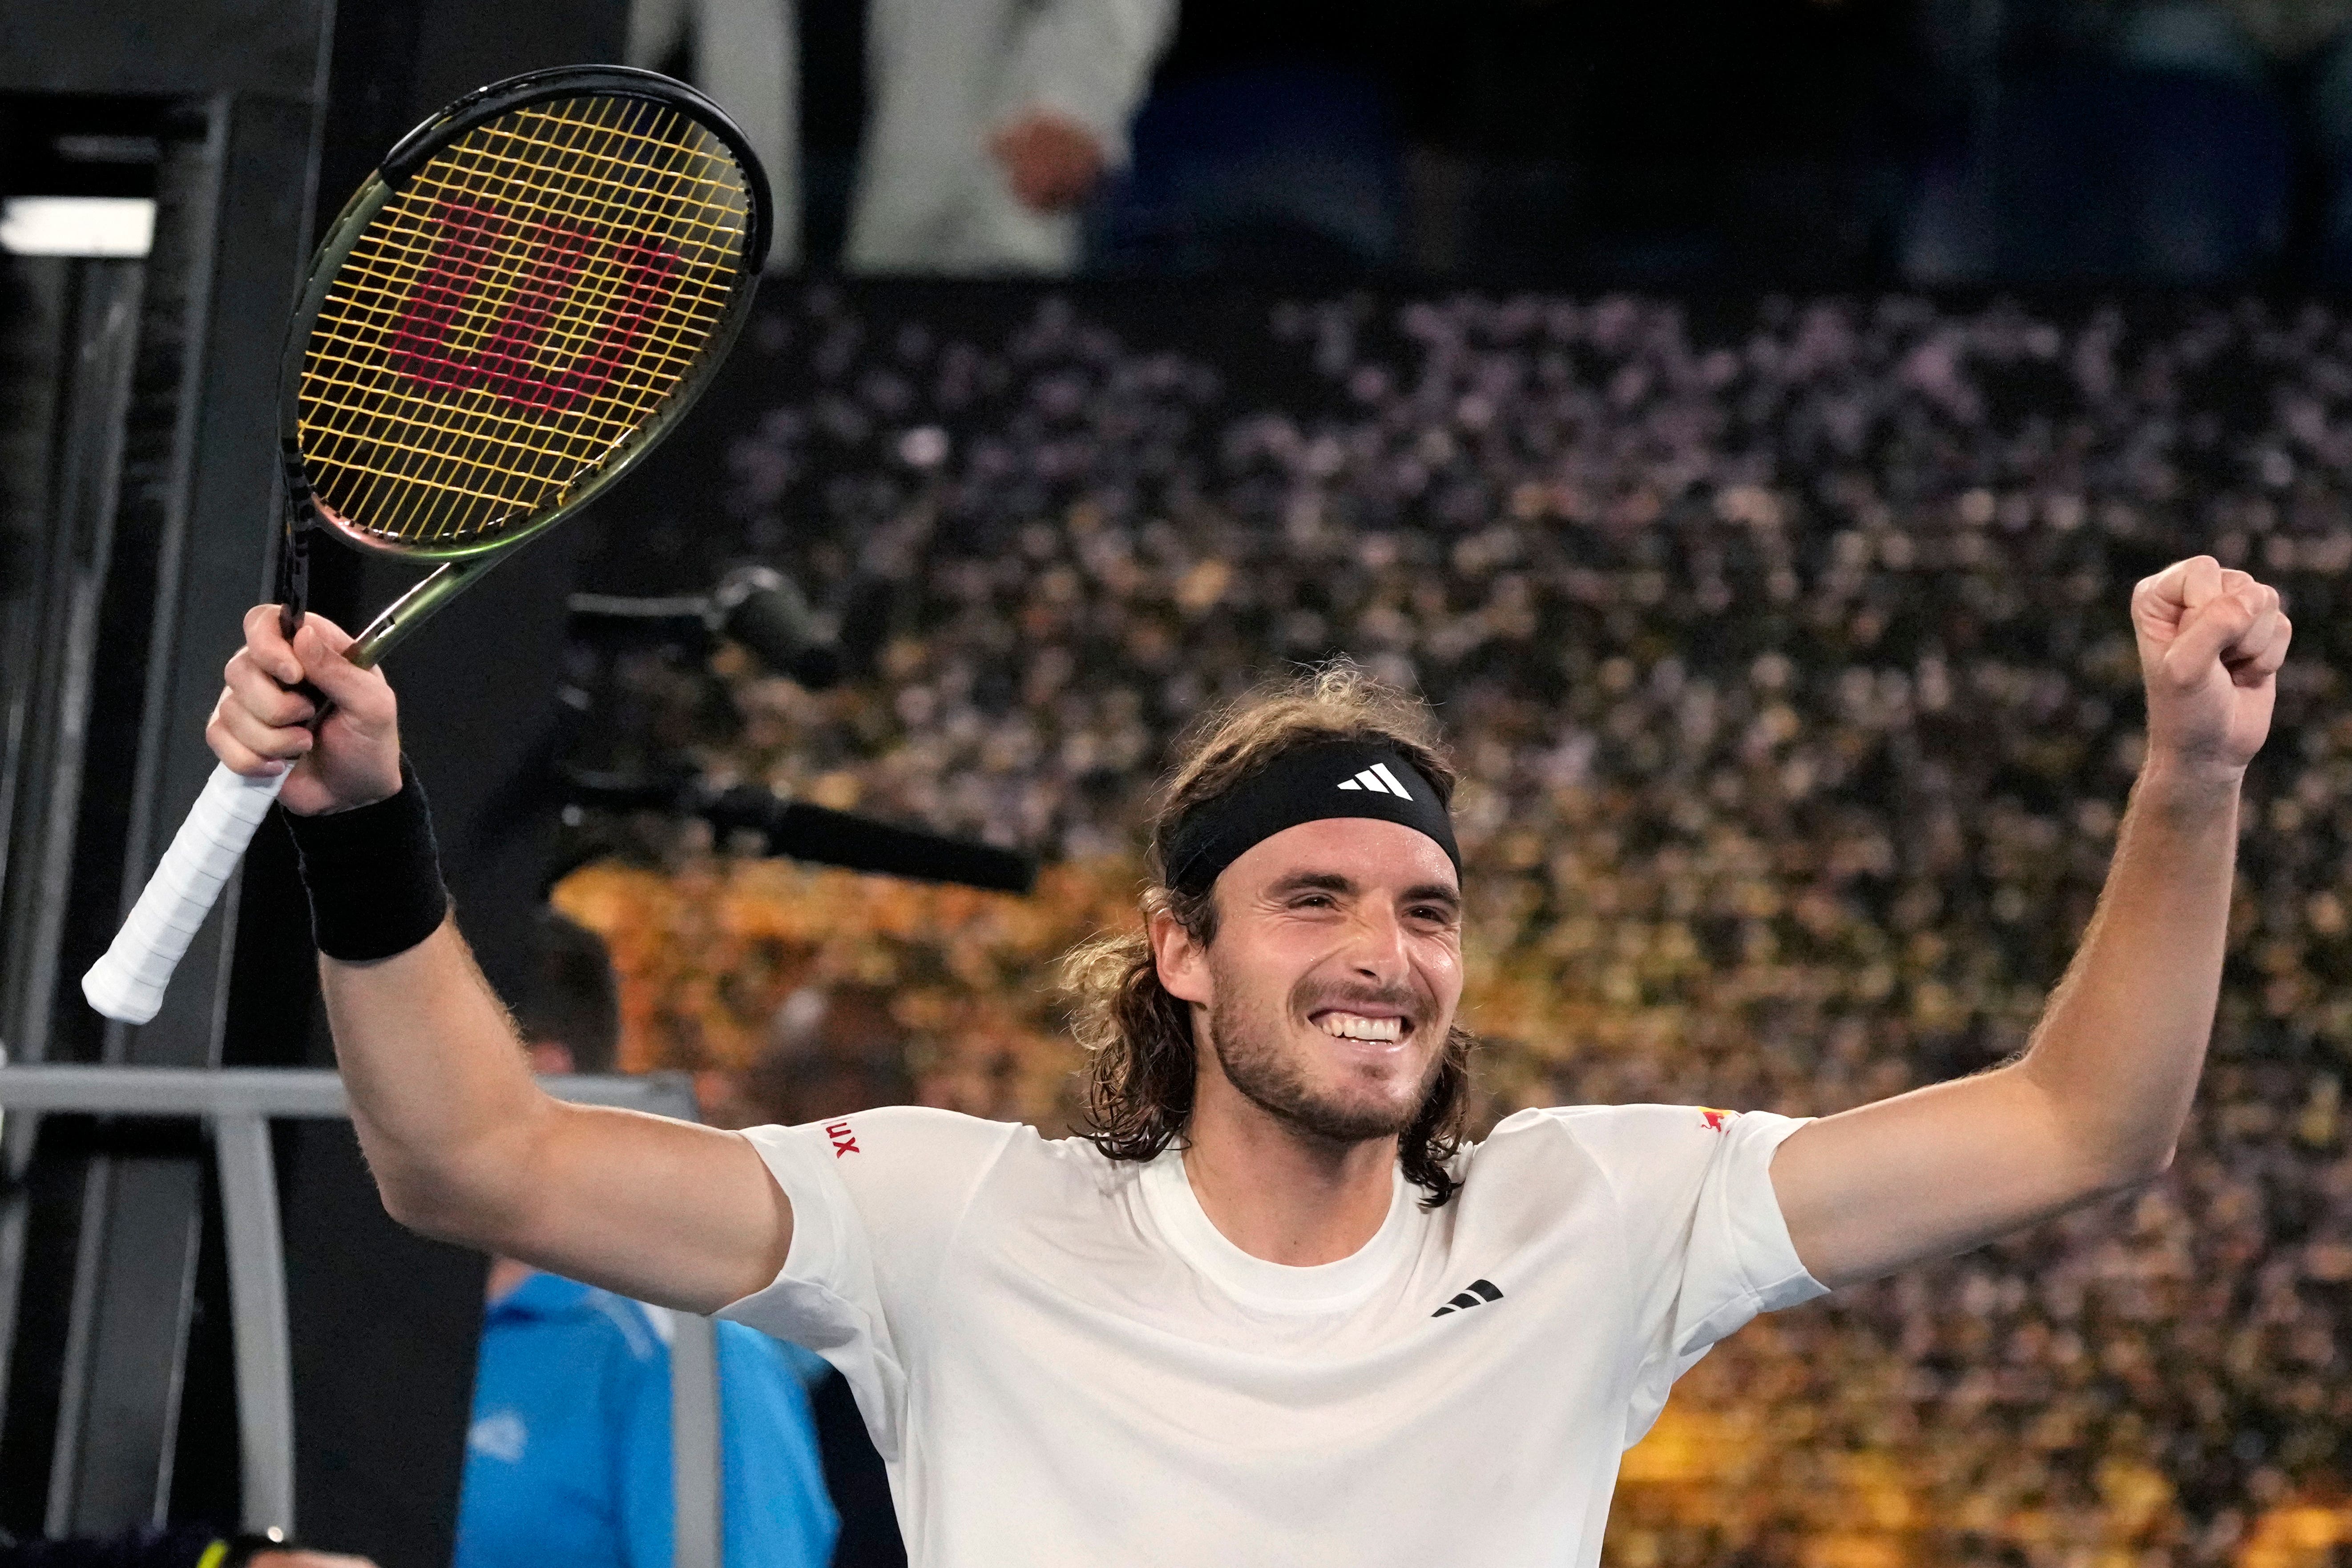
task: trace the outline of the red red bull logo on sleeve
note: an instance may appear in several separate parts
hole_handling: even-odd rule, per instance
[[[1726,1130],[1730,1120],[1736,1117],[1736,1111],[1712,1108],[1699,1108],[1706,1129],[1712,1131],[1722,1132]]]

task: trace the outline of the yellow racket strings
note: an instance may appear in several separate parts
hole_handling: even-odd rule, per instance
[[[439,297],[445,308],[438,312],[440,319],[390,316],[381,308],[369,312],[370,319],[355,320],[348,298],[330,302],[328,327],[348,337],[380,336],[390,326],[394,351],[389,363],[340,353],[333,342],[321,342],[311,365],[315,377],[323,368],[325,379],[336,382],[348,415],[355,393],[380,394],[386,373],[403,379],[406,392],[415,393],[421,380],[428,389],[438,382],[444,394],[469,384],[491,384],[493,393],[508,389],[496,384],[501,378],[489,374],[462,375],[466,361],[441,341],[456,312],[445,307],[471,291],[473,283],[486,280],[493,289],[503,283],[509,290],[527,274],[515,274],[512,264],[481,268],[485,222],[499,215],[470,203],[459,212],[438,208],[434,215],[443,226],[431,249],[419,258],[414,235],[386,224],[376,246],[365,247],[409,263],[425,259],[429,268],[422,278],[408,279],[412,311]],[[372,424],[342,418],[330,426],[340,435],[367,437],[377,451],[358,453],[359,461],[346,466],[373,469],[373,487],[354,497],[344,497],[347,505],[356,506],[363,519],[394,525],[404,522],[411,536],[431,532],[425,521],[437,521],[446,529],[448,518],[421,519],[413,512],[404,519],[383,503],[394,498],[383,494],[387,479],[438,482],[446,503],[454,494],[493,502],[515,498],[512,472],[500,476],[497,468],[515,469],[514,455],[470,451],[475,466],[491,468],[489,490],[467,486],[448,459],[456,445],[452,437],[465,434],[467,423],[450,417],[468,411],[438,406],[427,412],[441,421],[437,430],[428,424],[424,443],[403,439],[404,430],[385,427],[381,416],[404,412],[395,405],[388,409],[380,395],[364,410],[380,417]],[[398,280],[376,278],[378,294],[396,298],[400,290],[384,286]],[[354,258],[354,271],[364,276],[375,256]],[[339,454],[333,443],[313,441],[311,445]],[[428,264],[436,257],[445,264],[436,274]],[[509,458],[504,465],[482,461],[501,456]],[[385,297],[365,302],[381,307],[390,302]],[[519,411],[528,415],[539,413],[524,404]],[[418,460],[436,457],[446,459],[436,464]],[[488,279],[477,278],[479,270],[490,272]],[[386,456],[407,460],[386,463]],[[543,460],[532,466],[543,469],[549,466]],[[496,483],[501,476],[510,482]]]
[[[297,411],[305,461],[317,496],[339,516],[390,544],[452,548],[481,543],[551,507],[627,444],[693,365],[737,284],[751,204],[740,165],[709,130],[672,108],[643,100],[599,97],[529,106],[472,129],[416,172],[369,225],[331,282],[308,346]]]
[[[493,505],[499,501],[520,501],[528,506],[553,499],[546,494],[551,479],[558,491],[585,460],[592,463],[616,440],[636,426],[634,416],[643,411],[626,406],[630,401],[644,405],[647,389],[659,395],[676,376],[662,374],[663,370],[682,368],[686,356],[677,356],[678,363],[665,368],[657,360],[634,367],[638,384],[635,399],[625,378],[601,399],[587,399],[586,408],[575,406],[583,400],[574,395],[569,420],[551,416],[563,411],[543,396],[534,400],[529,384],[517,387],[514,376],[464,374],[463,337],[457,353],[440,353],[436,378],[427,363],[423,376],[416,363],[418,355],[399,353],[403,323],[412,342],[419,336],[414,316],[394,318],[393,369],[410,384],[406,390],[413,394],[420,379],[456,383],[437,389],[443,395],[437,401],[448,403],[451,390],[466,394],[456,409],[433,409],[442,423],[424,442],[402,441],[396,432],[388,444],[403,450],[397,455],[405,460],[371,464],[377,469],[371,489],[357,499],[364,520],[383,528],[386,522],[401,525],[406,538],[457,538],[481,526],[482,505],[455,508],[449,504],[454,497]],[[485,195],[511,197],[519,174],[540,183],[524,188],[520,206],[539,224],[534,231],[544,247],[551,230],[543,222],[549,211],[576,220],[614,205],[611,192],[592,188],[583,194],[578,174],[608,184],[615,176],[644,181],[649,170],[644,155],[612,134],[584,140],[562,137],[562,121],[582,120],[577,112],[547,117],[557,121],[557,136],[549,136],[549,127],[527,123],[519,128],[495,123],[472,139],[481,145],[456,150],[475,152],[475,158],[445,158],[442,163],[454,168],[429,167],[421,177],[440,198],[434,210],[443,228],[436,239],[444,247],[452,245],[453,219],[462,214],[479,227],[484,219],[494,223],[502,216],[479,199]],[[572,278],[567,323],[558,312],[547,309],[545,279],[539,279],[541,286],[534,293],[526,287],[530,283],[527,246],[520,262],[511,254],[483,258],[482,234],[472,235],[477,260],[488,259],[478,275],[470,280],[478,293],[488,293],[492,310],[488,313],[495,323],[499,294],[504,294],[509,330],[515,311],[540,317],[537,339],[542,351],[552,347],[555,356],[541,353],[533,356],[541,362],[584,346],[583,325],[602,308],[609,318],[615,294],[612,278]],[[667,113],[651,106],[621,100],[633,116],[615,123],[607,114],[589,122],[594,127],[640,141],[651,132],[673,132],[670,140],[676,140],[673,127],[650,127],[644,123],[648,115]],[[440,490],[437,506],[419,509],[416,498],[385,494],[387,480],[424,481]],[[423,283],[411,282],[412,311],[418,289],[438,288],[446,317],[448,296],[464,290],[467,281],[461,270],[456,278],[429,274]],[[544,143],[552,141],[587,157],[561,158],[553,173],[574,177],[549,185]],[[647,344],[659,352],[659,340],[666,336],[699,337],[689,319],[685,334],[677,334],[678,321],[659,323],[667,331],[646,332]],[[413,236],[393,235],[406,244],[386,247],[396,259],[415,263],[420,259]],[[677,168],[654,166],[649,172],[667,176],[654,194],[675,196]],[[688,240],[709,238],[693,233],[693,214],[667,213]],[[561,248],[578,249],[577,221],[565,229],[552,230]],[[473,353],[485,353],[484,342],[501,329],[488,325],[476,338]],[[384,314],[380,308],[367,324],[382,332]],[[406,499],[413,503],[401,512],[383,503]],[[715,315],[717,302],[701,300],[704,315]],[[613,226],[625,231],[646,226],[625,221]],[[541,483],[518,487],[516,479],[535,479]],[[487,478],[490,483],[467,484],[467,479]],[[698,279],[684,279],[692,290]],[[521,149],[507,143],[524,141]]]
[[[411,384],[404,390],[415,393],[419,380],[454,383],[439,387],[445,405],[452,390],[466,393],[457,409],[434,409],[443,423],[422,442],[400,440],[399,434],[375,431],[378,446],[392,446],[405,461],[373,463],[373,485],[357,499],[362,519],[383,530],[389,522],[408,539],[429,542],[463,536],[482,527],[482,502],[520,501],[529,510],[555,498],[585,461],[592,465],[611,445],[635,428],[649,389],[658,396],[676,378],[661,372],[681,370],[691,354],[672,354],[675,364],[660,363],[662,338],[697,339],[701,335],[690,317],[693,303],[703,304],[703,316],[714,316],[722,300],[685,300],[689,315],[682,334],[677,321],[658,324],[669,330],[644,334],[654,353],[646,363],[626,367],[635,373],[637,397],[630,398],[625,371],[619,385],[583,409],[573,405],[571,419],[550,418],[566,401],[576,405],[583,400],[575,395],[551,403],[543,395],[534,400],[529,380],[493,373],[467,375],[462,346],[454,353],[436,349],[421,367],[413,345],[418,336],[430,337],[431,321],[420,335],[414,313],[417,290],[438,290],[446,318],[450,296],[465,291],[469,280],[487,300],[490,321],[505,321],[505,327],[488,327],[477,336],[474,354],[488,353],[483,341],[504,330],[510,338],[517,313],[537,317],[538,361],[562,357],[588,345],[583,328],[602,309],[606,317],[604,331],[612,331],[615,290],[610,266],[604,279],[572,277],[567,312],[549,310],[547,279],[530,279],[530,243],[521,247],[521,260],[511,253],[483,257],[483,226],[498,226],[503,215],[481,197],[503,197],[521,209],[529,222],[523,232],[527,241],[536,238],[542,253],[550,241],[579,261],[581,217],[614,216],[610,189],[581,189],[583,173],[598,185],[609,186],[615,177],[646,183],[649,174],[658,178],[652,194],[670,198],[669,226],[689,241],[709,241],[712,224],[707,217],[694,234],[696,214],[675,211],[678,172],[674,161],[668,168],[652,164],[630,143],[656,136],[675,143],[677,126],[646,126],[646,117],[668,112],[637,101],[618,100],[630,116],[615,122],[608,113],[587,121],[592,127],[610,133],[585,139],[563,134],[566,121],[575,125],[584,118],[577,112],[527,116],[520,127],[496,121],[470,139],[477,146],[459,145],[457,153],[423,171],[415,183],[439,198],[432,210],[442,232],[434,237],[437,248],[420,258],[415,237],[393,227],[390,237],[398,243],[384,247],[394,259],[411,264],[447,255],[447,247],[470,237],[475,260],[488,262],[475,277],[426,274],[423,282],[410,282],[411,314],[394,320],[392,370]],[[386,480],[421,481],[438,488],[437,507],[419,508],[415,496],[385,495]],[[616,247],[626,245],[647,226],[623,211],[614,225]],[[683,279],[693,292],[709,296],[707,283],[690,277]],[[549,160],[545,146],[550,142],[576,155]],[[378,309],[373,321],[359,324],[384,330],[383,310]],[[546,222],[551,212],[574,221],[558,226]],[[384,503],[404,499],[413,504],[398,510]],[[455,498],[474,501],[474,507],[452,507]],[[409,353],[399,352],[404,336],[413,344]],[[572,176],[549,184],[548,174]],[[688,169],[689,175],[707,177],[707,170]],[[469,236],[464,232],[469,221],[477,231]],[[537,389],[542,395],[550,390],[543,382]],[[626,260],[626,251],[607,260]],[[731,262],[731,247],[719,259]],[[540,482],[517,486],[517,479]],[[623,297],[621,306],[635,303]],[[532,121],[553,121],[552,126]]]

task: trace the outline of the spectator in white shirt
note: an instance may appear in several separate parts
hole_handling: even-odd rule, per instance
[[[868,0],[862,20],[866,104],[842,266],[854,273],[969,275],[1066,275],[1078,263],[1081,240],[1076,213],[1105,174],[1126,161],[1128,127],[1173,25],[1173,0]],[[772,267],[801,264],[799,212],[809,189],[802,176],[803,25],[794,0],[634,0],[628,55],[634,63],[656,67],[686,54],[697,83],[735,116],[766,164],[781,216]]]

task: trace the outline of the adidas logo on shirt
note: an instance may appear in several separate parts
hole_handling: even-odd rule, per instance
[[[1338,784],[1338,789],[1350,791],[1368,790],[1372,792],[1391,795],[1399,798],[1409,800],[1414,798],[1384,763],[1377,763]]]
[[[1433,1313],[1433,1317],[1445,1315],[1452,1312],[1500,1300],[1503,1294],[1498,1288],[1486,1279],[1481,1279],[1473,1281],[1470,1287]]]

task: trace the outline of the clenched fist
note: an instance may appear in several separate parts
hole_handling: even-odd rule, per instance
[[[220,761],[243,776],[264,777],[293,769],[278,798],[288,810],[305,816],[346,810],[388,797],[401,790],[396,700],[383,673],[353,665],[343,656],[353,638],[323,616],[309,615],[290,643],[281,635],[278,606],[262,604],[248,611],[244,619],[246,644],[226,664],[225,688],[206,727],[206,739]],[[329,702],[323,719],[311,696],[298,689],[306,683]]]
[[[2266,739],[2273,709],[2277,672],[2285,658],[2293,629],[2276,590],[2206,555],[2177,563],[2135,586],[2132,615],[2148,700],[2148,762],[2213,782],[2234,782]]]

